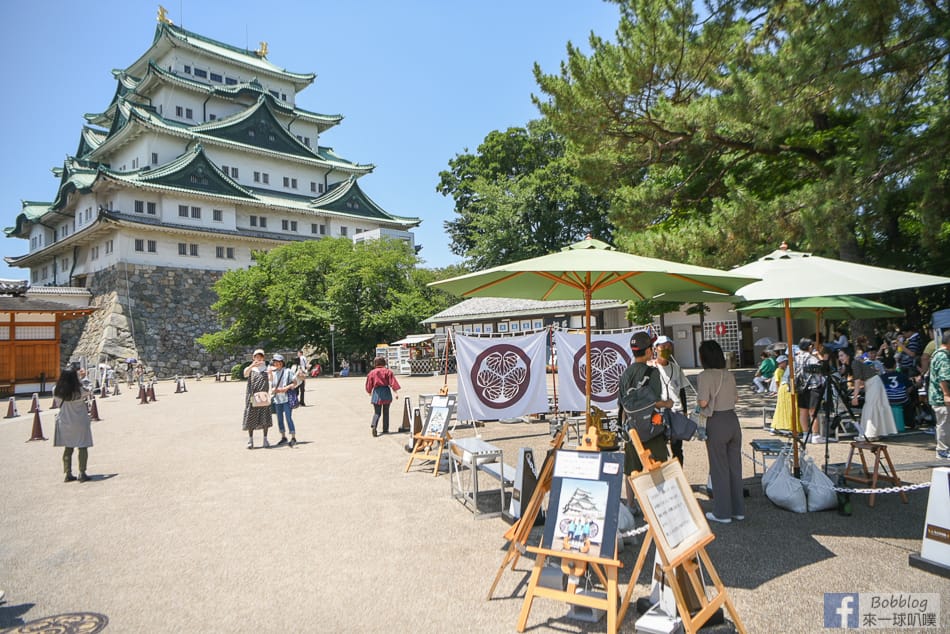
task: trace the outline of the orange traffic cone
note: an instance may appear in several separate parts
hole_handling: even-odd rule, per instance
[[[148,399],[146,390],[143,384],[142,386],[141,384],[138,396],[140,403],[138,404],[148,404]]]
[[[150,401],[154,402],[157,400],[155,393],[154,382],[151,382],[147,390],[147,395]]]
[[[107,398],[109,395],[109,390],[108,385],[103,385],[103,386],[100,390],[100,398]]]
[[[56,397],[54,396],[52,400],[51,405],[49,409],[58,409],[60,406],[60,400]]]
[[[34,413],[39,410],[38,393],[33,393],[32,399],[31,406],[28,413]]]
[[[47,440],[43,435],[43,433],[40,416],[40,411],[38,407],[34,413],[34,417],[31,436],[28,442],[30,441],[43,440],[43,441]]]
[[[90,406],[90,420],[94,422],[101,421],[98,410],[97,403],[95,398],[92,398]]]
[[[18,417],[19,415],[16,405],[15,397],[11,396],[9,400],[8,410],[7,414],[4,418],[11,418]]]

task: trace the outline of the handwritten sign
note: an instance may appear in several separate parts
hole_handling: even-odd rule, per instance
[[[661,529],[670,547],[675,548],[698,531],[698,527],[693,520],[686,501],[676,480],[658,482],[657,486],[647,490],[647,495]]]

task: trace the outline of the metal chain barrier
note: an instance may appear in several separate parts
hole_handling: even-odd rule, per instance
[[[634,529],[630,531],[618,533],[619,537],[624,538],[631,537],[645,533],[649,528],[649,524],[645,524],[638,528]]]
[[[880,494],[899,493],[928,488],[931,486],[931,482],[924,482],[926,483],[910,484],[897,487],[897,486],[877,488],[866,488],[858,489],[834,486],[830,488],[838,493],[875,494]],[[768,466],[765,460],[758,460],[746,453],[742,452],[743,456],[751,461],[755,464],[760,466],[765,470]],[[781,459],[780,455],[777,459]]]

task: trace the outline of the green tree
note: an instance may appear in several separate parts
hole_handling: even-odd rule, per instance
[[[526,126],[488,133],[476,153],[459,154],[449,162],[450,169],[440,173],[439,192],[454,199],[457,218],[445,223],[453,252],[464,257],[469,265],[476,270],[552,252],[589,234],[610,241],[612,230],[608,222],[608,203],[576,177],[577,164],[562,136],[554,133],[545,120],[530,121]]]
[[[536,77],[544,96],[536,101],[557,132],[565,136],[581,156],[579,174],[596,189],[609,192],[618,245],[648,255],[721,267],[748,262],[787,240],[798,248],[845,259],[936,273],[950,271],[950,198],[948,194],[948,39],[950,20],[946,2],[920,0],[811,2],[807,0],[705,2],[701,16],[689,0],[619,0],[620,17],[615,43],[591,35],[589,56],[570,44],[559,74],[546,74],[536,66]]]
[[[248,269],[228,271],[215,286],[218,300],[213,306],[227,327],[199,338],[198,342],[210,350],[231,349],[262,344],[271,348],[295,349],[305,345],[313,345],[323,350],[330,350],[330,324],[335,326],[334,347],[339,355],[368,357],[377,343],[394,340],[418,329],[421,320],[449,306],[454,300],[443,292],[426,286],[437,278],[435,272],[416,268],[418,259],[404,242],[393,240],[366,241],[356,244],[345,238],[299,242],[254,254],[255,264]]]

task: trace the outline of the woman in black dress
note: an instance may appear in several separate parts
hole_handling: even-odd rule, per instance
[[[264,406],[253,406],[254,394],[260,392],[270,392],[269,370],[264,360],[266,355],[261,348],[254,351],[252,363],[244,371],[244,375],[247,380],[245,400],[245,408],[243,420],[243,429],[248,432],[247,449],[254,449],[253,432],[258,429],[263,430],[263,448],[271,447],[267,438],[268,429],[272,426],[271,408],[269,404]]]

